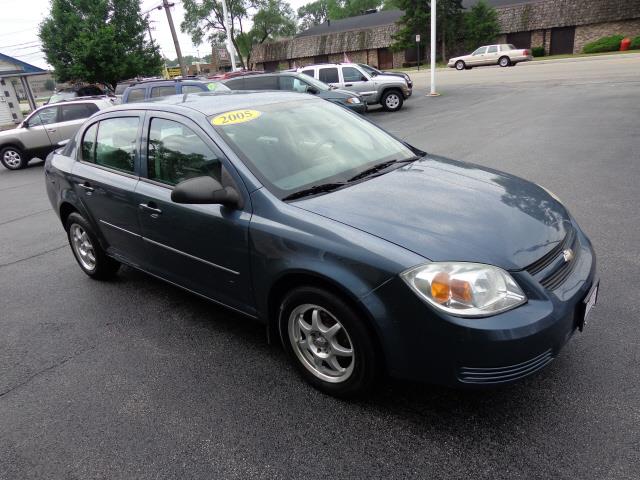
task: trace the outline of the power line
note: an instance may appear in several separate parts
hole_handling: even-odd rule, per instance
[[[0,48],[7,48],[24,45],[30,44],[34,44],[41,43],[40,40],[33,40],[35,41],[26,42],[10,45],[1,45]]]

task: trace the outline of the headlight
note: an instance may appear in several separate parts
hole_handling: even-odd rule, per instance
[[[521,289],[506,271],[498,267],[484,264],[460,262],[434,262],[409,269],[401,274],[401,278],[424,300],[438,309],[452,315],[464,317],[486,317],[511,309],[526,302],[527,298]]]
[[[351,97],[346,100],[346,103],[353,104],[359,104],[361,103],[359,98],[355,97]]]

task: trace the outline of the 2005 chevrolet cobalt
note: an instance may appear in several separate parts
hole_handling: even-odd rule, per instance
[[[220,95],[202,94],[169,97],[159,102],[115,107],[92,116],[65,148],[47,157],[45,170],[48,195],[68,234],[70,246],[83,272],[94,278],[109,278],[124,263],[266,323],[273,338],[279,338],[294,364],[311,384],[335,396],[357,395],[375,382],[378,374],[456,386],[486,386],[512,382],[538,371],[554,359],[572,334],[583,327],[597,296],[595,257],[590,242],[558,198],[541,187],[511,175],[425,153],[397,139],[361,117],[331,103],[303,94],[277,92]]]

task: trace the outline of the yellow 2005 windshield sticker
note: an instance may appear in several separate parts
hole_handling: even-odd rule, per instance
[[[261,112],[254,110],[250,110],[237,110],[231,111],[218,115],[211,120],[211,124],[218,126],[223,126],[248,122],[254,120],[260,116]]]

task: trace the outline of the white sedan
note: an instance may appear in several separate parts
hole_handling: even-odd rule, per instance
[[[468,55],[452,58],[448,61],[448,66],[458,70],[471,69],[472,67],[488,65],[499,65],[503,67],[511,66],[523,61],[529,61],[533,58],[529,49],[516,49],[512,44],[495,44],[497,45],[481,46],[472,53]]]

